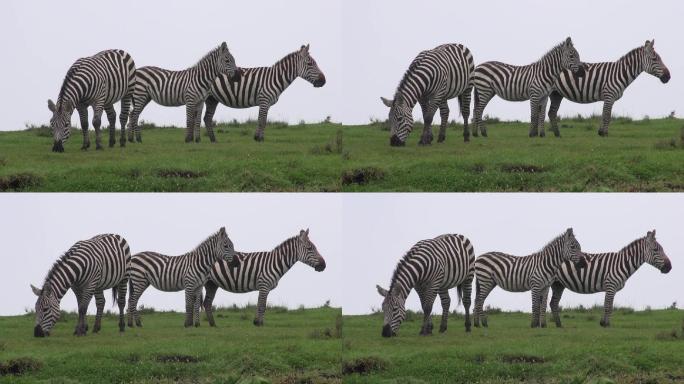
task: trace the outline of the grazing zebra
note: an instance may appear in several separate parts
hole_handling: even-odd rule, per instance
[[[466,47],[460,44],[443,44],[433,49],[420,52],[410,65],[399,84],[392,101],[381,97],[382,102],[389,108],[390,137],[390,146],[403,146],[413,127],[413,119],[412,112],[416,103],[420,104],[424,121],[424,128],[419,145],[430,145],[433,139],[431,124],[435,113],[439,108],[441,120],[438,142],[444,142],[449,114],[448,100],[458,97],[461,112],[464,122],[464,141],[469,141],[470,133],[468,123],[470,108],[472,85],[470,81],[470,77],[474,70],[474,61],[471,51]]]
[[[132,256],[129,276],[130,294],[128,304],[128,326],[133,328],[133,318],[138,327],[142,326],[140,315],[137,310],[137,304],[140,297],[149,285],[166,292],[185,291],[186,314],[185,327],[193,325],[199,326],[199,310],[201,302],[202,288],[208,278],[211,267],[217,261],[222,259],[230,263],[238,263],[232,242],[228,236],[223,226],[218,232],[210,236],[193,250],[179,256],[169,256],[153,252],[142,252]]]
[[[121,111],[120,115],[121,129],[120,145],[125,147],[125,127],[132,99],[133,86],[135,81],[135,63],[129,54],[121,50],[106,50],[92,56],[78,59],[69,69],[62,84],[56,103],[48,99],[48,107],[52,114],[50,125],[53,132],[53,152],[64,152],[63,146],[70,135],[71,116],[75,108],[79,114],[83,136],[82,150],[86,150],[91,146],[88,134],[88,107],[92,107],[94,115],[92,121],[96,135],[96,149],[102,149],[100,131],[102,112],[106,112],[109,123],[109,146],[113,147],[115,143],[115,131],[116,115],[113,104],[121,100]]]
[[[486,298],[495,286],[499,286],[505,290],[512,292],[532,291],[532,327],[545,327],[545,307],[541,307],[542,299],[547,293],[553,281],[555,273],[565,261],[570,261],[576,264],[580,269],[587,265],[582,255],[580,245],[574,235],[571,227],[566,232],[558,236],[537,252],[527,256],[519,257],[500,252],[489,252],[478,257],[475,263],[476,285],[475,316],[474,324],[478,328],[481,320],[483,326],[488,327],[486,315],[483,311],[483,305]]]
[[[284,90],[299,77],[311,83],[316,88],[324,86],[326,82],[325,76],[309,52],[309,44],[287,55],[269,67],[242,68],[242,74],[239,80],[231,82],[227,75],[216,77],[211,85],[211,94],[206,102],[207,106],[204,119],[211,142],[215,141],[213,116],[219,102],[231,108],[246,108],[259,106],[258,126],[254,136],[255,141],[263,141],[268,112],[269,108],[275,104]]]
[[[389,290],[376,286],[380,295],[384,297],[382,307],[384,314],[384,322],[382,332],[383,337],[395,336],[398,328],[405,317],[405,302],[411,290],[415,289],[420,299],[424,317],[420,335],[432,335],[432,309],[435,298],[439,294],[442,307],[442,315],[440,327],[440,332],[445,332],[447,328],[447,322],[451,301],[448,290],[453,287],[457,288],[458,304],[462,299],[465,310],[465,326],[466,332],[470,332],[470,306],[472,283],[474,275],[475,258],[473,245],[465,236],[457,234],[445,234],[432,239],[422,240],[415,244],[398,263],[391,280]]]
[[[553,293],[551,302],[551,306],[556,326],[561,327],[559,303],[564,289],[567,288],[574,292],[586,294],[606,291],[604,305],[604,315],[599,324],[605,327],[610,326],[610,318],[613,306],[613,300],[616,293],[623,288],[628,278],[644,263],[649,263],[663,273],[668,273],[672,267],[671,263],[660,244],[655,240],[655,229],[644,237],[637,239],[617,252],[593,254],[584,254],[587,262],[586,268],[579,270],[569,263],[564,263],[557,272],[555,281],[552,286]],[[542,304],[546,307],[546,296]]]
[[[578,51],[574,47],[570,36],[565,41],[556,46],[549,51],[538,61],[529,65],[517,66],[495,61],[486,62],[477,66],[473,74],[474,96],[475,101],[474,112],[474,121],[476,125],[473,135],[478,137],[478,130],[484,136],[488,135],[482,119],[483,111],[490,100],[496,95],[508,101],[521,101],[530,100],[531,110],[531,118],[529,136],[545,136],[544,124],[546,105],[556,79],[562,70],[567,69],[578,76],[584,76]]]
[[[564,97],[578,103],[590,103],[604,101],[603,109],[602,124],[597,133],[602,136],[607,135],[611,116],[612,105],[622,97],[624,91],[643,71],[661,79],[661,83],[667,83],[670,79],[670,72],[654,48],[654,41],[645,41],[645,45],[632,50],[614,62],[594,63],[583,63],[585,74],[583,78],[578,78],[570,71],[566,70],[562,71],[556,81],[554,89],[550,96],[551,104],[548,113],[554,135],[559,136],[557,112]]]
[[[93,332],[99,332],[101,325],[101,320],[105,303],[104,290],[112,288],[113,300],[118,303],[120,315],[119,320],[120,331],[124,332],[124,313],[126,290],[126,272],[131,258],[129,245],[123,237],[113,234],[101,234],[86,240],[78,241],[62,256],[54,263],[46,277],[41,289],[31,285],[32,292],[38,297],[35,307],[36,319],[34,331],[34,337],[40,337],[49,336],[50,332],[60,315],[60,301],[70,287],[74,293],[77,300],[79,318],[74,334],[79,336],[86,335],[88,328],[86,320],[87,309],[93,295],[95,296],[97,311]]]
[[[259,290],[257,310],[253,323],[257,326],[262,326],[268,293],[277,287],[279,281],[286,272],[298,261],[305,263],[319,272],[324,271],[326,267],[326,263],[314,244],[309,238],[309,229],[300,231],[299,235],[287,239],[271,251],[261,252],[237,252],[236,256],[240,261],[240,266],[232,266],[224,260],[217,261],[212,268],[206,286],[206,294],[203,305],[210,325],[215,326],[213,315],[212,303],[218,287],[233,293],[244,293]]]
[[[141,134],[138,119],[140,114],[148,103],[152,100],[163,106],[186,106],[186,142],[195,141],[200,143],[200,123],[201,113],[212,82],[218,76],[225,75],[231,82],[240,76],[240,69],[236,67],[235,60],[224,41],[220,46],[207,53],[197,64],[184,70],[173,71],[152,66],[140,67],[136,73],[136,83],[133,94],[134,106],[130,122],[128,138],[132,143],[134,131],[136,141],[141,142]]]

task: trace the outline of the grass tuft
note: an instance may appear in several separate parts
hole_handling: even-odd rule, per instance
[[[24,173],[12,174],[6,176],[0,177],[0,191],[21,191],[36,187],[40,185],[42,181],[41,177],[29,172],[22,172]]]
[[[20,357],[18,358],[11,359],[5,362],[0,362],[0,376],[11,375],[19,376],[27,373],[31,373],[37,371],[41,369],[43,365],[41,361],[35,359],[30,357]]]
[[[343,172],[341,179],[343,185],[348,185],[353,184],[364,185],[372,181],[381,180],[385,177],[385,172],[380,169],[375,167],[369,166],[370,167],[357,168]]]
[[[501,359],[503,362],[511,364],[535,364],[547,362],[545,358],[537,356],[525,354],[508,354],[502,356]]]
[[[155,360],[162,363],[195,363],[199,362],[199,358],[190,355],[180,354],[160,354],[156,356]]]
[[[372,356],[357,358],[353,360],[344,362],[342,365],[342,371],[343,375],[348,375],[356,373],[363,375],[369,374],[374,372],[386,370],[388,365],[385,360],[378,357]]]

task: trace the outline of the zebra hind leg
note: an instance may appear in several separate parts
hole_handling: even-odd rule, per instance
[[[466,281],[464,281],[462,285],[457,288],[457,290],[461,298],[464,307],[465,315],[465,328],[466,332],[471,332],[471,323],[470,312],[472,289],[472,281],[473,279],[471,275]]]
[[[557,92],[555,91],[550,94],[550,102],[551,102],[548,113],[549,118],[551,126],[551,129],[556,137],[560,137],[560,133],[558,125],[558,116],[557,114],[561,103],[564,98]]]
[[[204,117],[204,121],[207,132],[209,138],[212,143],[216,142],[215,134],[213,129],[215,125],[213,118],[215,112],[218,104],[218,100],[211,96],[209,96],[205,102],[206,106]]]
[[[213,310],[212,306],[213,300],[217,291],[218,287],[214,282],[208,281],[205,285],[205,297],[203,303],[204,308],[206,315],[208,321],[210,326],[214,327],[216,326],[213,315]]]
[[[119,283],[117,287],[113,288],[113,293],[116,292],[116,297],[115,302],[116,300],[119,310],[119,331],[124,333],[125,329],[125,310],[127,287],[127,280],[124,279]]]
[[[552,299],[551,297],[550,305],[556,327],[562,327],[560,316],[560,309],[559,304],[562,294],[564,290],[564,286],[557,282],[552,285]]]

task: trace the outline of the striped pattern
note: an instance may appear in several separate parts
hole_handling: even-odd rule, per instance
[[[71,288],[77,299],[79,319],[75,331],[75,335],[85,335],[88,328],[85,316],[91,299],[95,295],[97,311],[93,332],[98,332],[101,327],[101,320],[105,302],[103,291],[112,288],[113,300],[118,303],[120,315],[119,322],[120,331],[124,332],[124,311],[126,292],[126,271],[131,258],[129,245],[123,237],[113,234],[101,234],[86,240],[78,241],[62,256],[56,261],[45,278],[42,288],[37,288],[31,285],[33,291],[38,297],[35,307],[36,319],[34,333],[35,337],[43,337],[49,335],[52,328],[60,316],[60,301],[67,291]]]
[[[235,60],[224,41],[220,46],[207,53],[198,63],[188,69],[176,71],[150,66],[139,68],[136,75],[136,85],[134,91],[134,108],[131,114],[129,141],[134,141],[133,132],[137,141],[141,143],[141,134],[138,119],[145,106],[152,100],[163,106],[186,106],[186,142],[200,141],[200,119],[205,100],[208,96],[211,84],[216,77],[223,75],[230,79],[236,79],[240,74],[240,70],[236,67]]]
[[[83,136],[83,144],[81,149],[85,150],[91,147],[88,132],[88,106],[93,108],[93,124],[96,135],[96,149],[102,149],[100,131],[102,112],[106,111],[109,123],[109,147],[115,146],[115,132],[116,114],[112,104],[121,101],[120,121],[122,130],[121,134],[120,145],[125,147],[125,127],[132,99],[132,93],[135,80],[135,63],[129,54],[121,50],[106,50],[89,57],[79,59],[69,68],[62,85],[56,103],[48,99],[48,107],[52,114],[50,125],[53,131],[53,152],[64,152],[64,144],[70,135],[71,116],[75,108],[79,114]]]
[[[207,105],[204,120],[211,141],[215,141],[213,130],[214,123],[213,118],[216,108],[219,102],[231,108],[246,108],[259,106],[258,125],[254,137],[255,141],[263,141],[269,108],[277,102],[281,94],[295,80],[300,77],[311,83],[315,87],[322,87],[326,82],[325,76],[309,52],[309,45],[303,46],[297,51],[290,53],[270,67],[242,68],[242,74],[240,79],[236,81],[230,81],[229,77],[225,75],[220,76],[211,83],[211,95],[207,100]]]
[[[302,262],[320,272],[326,269],[326,263],[314,244],[309,238],[309,229],[302,230],[299,235],[286,240],[271,251],[246,253],[237,251],[236,256],[240,261],[240,266],[231,266],[229,262],[222,260],[217,261],[212,268],[206,286],[206,292],[204,306],[210,326],[215,326],[212,303],[218,288],[235,293],[242,293],[255,291],[259,292],[257,311],[254,321],[255,326],[263,326],[263,318],[269,292],[277,287],[279,281],[286,272],[297,262]]]
[[[448,292],[450,288],[456,287],[459,304],[462,298],[465,311],[465,330],[470,332],[470,305],[472,282],[474,275],[475,257],[472,243],[464,236],[456,234],[445,234],[432,239],[420,241],[414,245],[398,263],[392,277],[389,290],[376,286],[377,290],[384,299],[382,305],[384,320],[382,335],[386,337],[395,336],[398,329],[405,316],[405,301],[412,289],[415,289],[420,299],[424,317],[420,335],[431,335],[433,326],[431,317],[434,300],[439,294],[442,306],[442,314],[440,332],[445,332],[447,328],[447,322],[451,300]]]
[[[670,72],[654,48],[654,41],[646,41],[645,45],[632,50],[616,61],[599,63],[584,63],[585,75],[580,78],[574,75],[571,71],[565,70],[561,72],[555,84],[555,89],[550,96],[551,104],[548,113],[554,135],[559,136],[557,112],[564,97],[578,103],[590,103],[603,101],[602,123],[598,133],[602,136],[607,135],[611,117],[612,105],[621,98],[626,88],[643,72],[650,74],[660,79],[662,83],[667,83],[670,78]]]
[[[133,318],[137,326],[142,326],[140,315],[137,309],[138,300],[144,291],[151,285],[159,290],[169,292],[185,290],[186,315],[185,326],[199,326],[199,310],[201,302],[202,289],[208,278],[212,265],[219,260],[225,260],[229,263],[236,261],[233,244],[222,227],[218,232],[210,236],[193,250],[180,256],[169,256],[153,252],[143,252],[136,254],[132,257],[130,271],[130,293],[128,305],[128,326],[133,328]]]
[[[468,124],[472,88],[470,77],[475,67],[472,53],[468,48],[460,44],[444,44],[430,50],[423,51],[413,60],[401,81],[392,100],[381,98],[384,104],[390,108],[389,114],[390,132],[390,146],[403,146],[413,127],[413,119],[412,112],[416,103],[420,104],[422,111],[424,123],[424,128],[419,144],[424,145],[431,144],[433,137],[431,124],[435,113],[439,108],[441,120],[438,142],[444,142],[449,114],[448,100],[458,96],[461,114],[464,122],[464,140],[468,142],[470,134]]]
[[[578,269],[571,263],[564,263],[557,273],[552,288],[553,293],[551,303],[551,307],[556,325],[561,327],[559,302],[565,287],[576,293],[589,294],[599,292],[605,292],[604,315],[600,322],[601,326],[609,326],[613,307],[613,302],[615,294],[622,289],[632,274],[645,263],[652,265],[663,273],[668,273],[672,267],[671,263],[662,247],[655,238],[655,229],[644,237],[634,241],[617,252],[590,254],[584,254],[587,262],[586,268]],[[546,306],[545,297],[542,305]]]
[[[580,57],[569,36],[566,41],[554,47],[536,62],[528,65],[518,66],[495,61],[486,62],[477,66],[473,74],[473,81],[475,93],[474,121],[476,125],[473,135],[478,137],[478,131],[484,136],[488,135],[482,119],[483,112],[489,101],[496,95],[508,101],[521,101],[530,100],[531,110],[531,118],[529,136],[544,136],[544,122],[548,97],[552,90],[555,81],[562,70],[567,69],[579,76],[583,76],[583,69],[580,62]]]
[[[484,300],[497,285],[507,291],[516,292],[532,291],[532,327],[545,327],[545,307],[541,308],[542,298],[545,297],[557,271],[566,260],[576,263],[581,267],[586,265],[582,256],[580,245],[577,241],[570,227],[565,233],[558,236],[539,251],[530,255],[519,257],[500,252],[489,252],[478,257],[475,264],[476,284],[475,317],[474,324],[478,328],[481,321],[483,326],[488,327],[486,315],[483,311]]]

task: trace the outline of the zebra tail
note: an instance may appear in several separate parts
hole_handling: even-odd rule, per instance
[[[461,305],[462,301],[462,288],[461,286],[457,286],[457,308]]]
[[[112,288],[112,307],[117,303],[118,293],[118,285]]]

